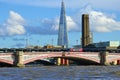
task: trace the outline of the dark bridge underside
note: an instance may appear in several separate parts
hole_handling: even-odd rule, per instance
[[[13,67],[13,65],[6,63],[0,62],[0,67]]]
[[[52,62],[51,62],[43,60],[35,60],[35,61],[25,64],[27,66],[37,66],[44,65],[48,66],[49,65],[56,65]]]
[[[89,60],[80,58],[66,58],[73,61],[73,64],[80,65],[100,65],[100,64],[94,61]]]
[[[69,60],[69,63],[70,63],[69,65],[101,65],[99,63],[95,62],[96,61],[86,60],[86,59],[82,59],[82,58],[74,58],[74,57],[64,57],[64,58]],[[55,57],[55,58],[50,59],[50,61],[45,61],[45,60],[37,60],[29,63],[25,65],[57,65],[55,64],[57,60],[58,57]],[[62,58],[63,58],[63,57]]]

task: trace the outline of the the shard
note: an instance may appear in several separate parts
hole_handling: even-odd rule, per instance
[[[67,27],[66,17],[65,10],[65,6],[63,1],[62,0],[61,8],[60,19],[59,26],[58,39],[58,46],[65,46],[63,47],[68,48],[68,40]]]

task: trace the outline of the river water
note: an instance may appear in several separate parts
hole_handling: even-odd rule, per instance
[[[39,67],[33,67],[17,68],[0,68],[0,80],[120,80],[120,66],[41,66]]]

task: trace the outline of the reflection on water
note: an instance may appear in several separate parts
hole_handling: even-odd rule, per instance
[[[0,68],[0,80],[119,80],[120,78],[120,66],[42,66],[38,67],[34,67],[18,68]]]

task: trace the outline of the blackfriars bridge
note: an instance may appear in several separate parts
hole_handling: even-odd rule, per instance
[[[31,62],[33,62],[37,60],[40,60],[49,58],[53,58],[57,59],[56,61],[56,65],[69,65],[69,61],[67,60],[72,59],[73,59],[79,62],[79,63],[83,63],[86,62],[92,64],[107,65],[116,65],[118,64],[119,66],[120,62],[120,53],[116,53],[100,52],[27,52],[17,51],[19,52],[11,53],[0,53],[0,63],[4,63],[19,67],[25,66],[27,64]],[[81,60],[83,61],[80,61]]]

